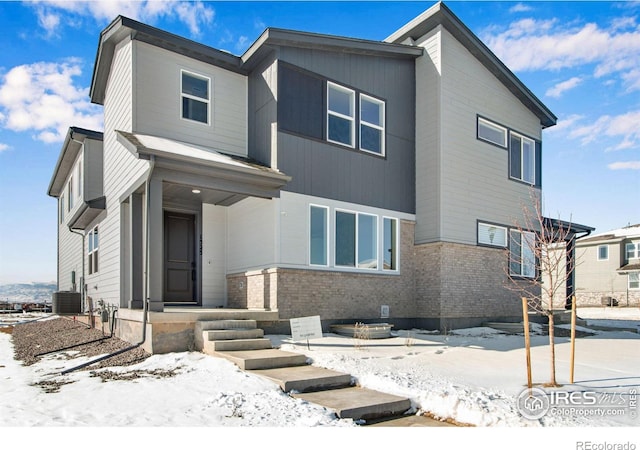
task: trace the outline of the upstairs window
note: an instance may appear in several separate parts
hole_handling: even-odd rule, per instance
[[[210,78],[183,71],[181,71],[181,118],[207,124],[209,124],[210,96]]]
[[[90,231],[88,238],[88,256],[89,274],[93,274],[98,272],[99,237],[98,232],[98,226]]]
[[[598,261],[604,261],[609,259],[608,245],[599,245],[597,249],[597,257]]]
[[[69,210],[70,212],[74,205],[74,185],[73,181],[74,181],[73,177],[71,177],[68,183],[68,212]]]
[[[628,260],[638,258],[640,258],[640,243],[627,243],[625,246],[625,251],[626,259]]]
[[[360,149],[366,151],[372,152],[383,156],[385,152],[384,144],[385,138],[385,103],[374,98],[361,94],[360,97]]]
[[[59,207],[60,223],[63,223],[65,215],[65,206],[66,208],[65,202],[65,198],[64,194],[62,195],[61,196],[59,202]]]
[[[477,135],[478,139],[484,140],[504,148],[507,148],[507,129],[504,127],[480,117],[478,117],[477,128]]]
[[[534,140],[512,132],[510,138],[510,177],[517,180],[533,185],[536,185],[536,144]]]
[[[329,82],[327,84],[327,96],[328,100],[327,115],[327,139],[328,141],[352,147],[354,147],[355,99],[355,91]]]

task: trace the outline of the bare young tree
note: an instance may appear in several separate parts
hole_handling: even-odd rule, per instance
[[[554,328],[554,310],[564,309],[567,301],[567,281],[575,268],[574,254],[571,250],[574,243],[574,232],[569,222],[547,218],[543,213],[540,196],[535,192],[531,193],[531,207],[523,207],[523,218],[510,230],[509,243],[507,250],[508,258],[507,272],[508,288],[519,293],[527,301],[529,310],[548,317],[550,356],[550,380],[548,386],[559,386],[556,380]]]

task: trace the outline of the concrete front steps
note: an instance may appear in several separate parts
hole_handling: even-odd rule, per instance
[[[195,329],[195,348],[206,354],[227,359],[242,369],[269,379],[279,385],[284,392],[288,392],[291,396],[332,409],[338,417],[363,421],[401,416],[411,408],[410,399],[353,386],[352,375],[310,365],[305,355],[272,348],[271,342],[257,326],[255,320],[216,320],[197,322]]]

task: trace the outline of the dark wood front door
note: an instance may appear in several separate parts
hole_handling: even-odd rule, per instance
[[[164,302],[175,303],[191,303],[195,301],[196,264],[195,259],[195,219],[193,215],[168,212],[164,213]]]

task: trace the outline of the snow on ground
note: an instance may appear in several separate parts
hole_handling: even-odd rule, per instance
[[[625,403],[623,414],[615,416],[556,415],[550,413],[538,420],[524,419],[516,407],[516,399],[526,386],[525,354],[522,335],[510,335],[485,327],[454,331],[442,336],[429,330],[398,330],[388,339],[362,340],[331,334],[309,342],[293,342],[290,336],[270,335],[273,344],[287,350],[306,354],[313,364],[348,373],[362,386],[411,398],[414,411],[425,410],[437,416],[479,426],[474,434],[502,428],[501,441],[507,428],[530,432],[540,440],[551,430],[570,431],[569,436],[560,436],[576,448],[575,441],[581,439],[637,439],[638,408],[629,407],[634,393],[640,391],[640,335],[627,331],[592,330],[594,336],[577,339],[576,347],[575,384],[569,384],[570,339],[556,338],[557,379],[563,386],[560,391],[595,392],[599,400],[615,398]],[[192,352],[155,355],[134,366],[110,368],[111,376],[102,378],[88,371],[75,371],[61,377],[60,372],[83,362],[83,358],[69,360],[65,354],[49,355],[30,367],[14,360],[10,334],[0,333],[0,415],[2,427],[118,427],[154,427],[150,433],[164,446],[179,438],[169,430],[175,427],[190,427],[190,438],[212,439],[208,429],[216,426],[215,436],[237,436],[237,428],[243,426],[242,437],[260,439],[263,448],[308,445],[335,437],[361,440],[374,437],[374,443],[381,443],[380,430],[385,430],[385,437],[397,443],[399,429],[366,428],[369,432],[363,435],[353,421],[337,419],[333,413],[319,406],[289,397],[271,382],[240,370],[227,361]],[[549,381],[548,336],[533,334],[532,341],[533,382],[539,384]],[[623,320],[632,325],[640,325],[640,311],[618,310],[617,314],[589,309],[578,313],[579,317],[608,321]],[[293,427],[297,436],[302,432],[305,437],[283,442],[278,431],[282,427]],[[420,431],[441,438],[445,429],[430,428]],[[469,428],[455,428],[456,432],[469,439]],[[507,448],[490,439],[492,449]],[[417,432],[415,428],[403,428],[404,433]],[[519,448],[527,448],[529,441],[525,438]],[[328,434],[317,431],[328,427],[332,430]],[[481,446],[472,433],[476,448]],[[453,445],[451,433],[445,437]],[[47,387],[58,389],[46,394]]]

